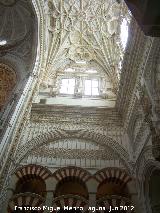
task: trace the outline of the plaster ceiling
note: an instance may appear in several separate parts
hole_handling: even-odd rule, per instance
[[[124,18],[128,16],[128,11],[124,1],[119,3],[115,0],[64,0],[66,1],[58,0],[47,1],[45,8],[46,14],[48,17],[48,25],[49,35],[47,39],[48,43],[48,68],[47,70],[50,75],[58,69],[63,69],[66,67],[72,67],[80,61],[86,61],[86,67],[90,66],[98,68],[99,67],[108,76],[116,94],[118,87],[119,80],[118,78],[119,68],[119,64],[123,56],[123,48],[120,39],[120,27]]]

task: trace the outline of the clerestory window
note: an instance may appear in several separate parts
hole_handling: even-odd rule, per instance
[[[89,79],[85,77],[66,78],[64,78],[63,76],[60,81],[60,86],[59,93],[62,95],[71,95],[84,97],[88,96],[89,97],[95,97],[100,95],[99,90],[100,90],[100,86],[99,79]]]
[[[62,94],[66,94],[73,95],[74,94],[75,86],[75,79],[73,78],[63,78],[61,82],[60,93]]]
[[[73,96],[77,98],[83,98],[81,97],[92,98],[104,98],[105,96],[105,92],[104,94],[106,84],[104,80],[104,75],[100,73],[96,70],[94,68],[90,68],[88,69],[84,67],[69,67],[64,70],[65,71],[59,72],[57,79],[57,83],[58,87],[56,88],[58,89],[57,93],[61,96]]]
[[[99,83],[97,79],[87,79],[86,81],[85,79],[85,83],[84,87],[85,87],[84,91],[84,95],[94,96],[98,96],[99,94]]]

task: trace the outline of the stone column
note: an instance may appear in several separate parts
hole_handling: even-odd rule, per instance
[[[131,200],[134,207],[135,213],[145,213],[143,209],[142,210],[142,206],[138,197],[138,193],[135,181],[133,180],[129,182],[128,181],[127,185],[129,193],[131,196]]]
[[[96,209],[96,195],[97,191],[98,183],[95,179],[89,179],[86,184],[88,189],[89,197],[89,207],[91,207],[90,210],[90,212],[93,212],[92,209],[93,211],[95,207]]]
[[[51,177],[47,178],[45,182],[46,184],[46,198],[44,210],[44,213],[48,213],[49,212],[49,208],[52,207],[53,207],[54,194],[56,187],[57,181],[54,177]]]
[[[7,213],[8,211],[7,210],[9,202],[9,201],[12,197],[14,193],[18,179],[19,178],[15,175],[12,175],[10,178],[10,182],[8,187],[7,190],[5,201],[2,208],[2,212]]]

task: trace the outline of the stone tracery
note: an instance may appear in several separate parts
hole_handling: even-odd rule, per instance
[[[7,176],[7,172],[17,168],[16,167],[20,164],[30,163],[34,160],[54,170],[57,166],[59,167],[64,166],[64,161],[56,165],[52,163],[49,158],[62,155],[68,158],[79,156],[81,158],[87,157],[92,159],[93,154],[106,160],[114,160],[121,159],[124,163],[114,164],[114,167],[127,168],[131,175],[139,178],[138,181],[142,184],[143,180],[141,180],[145,162],[149,159],[155,159],[152,150],[157,151],[159,147],[159,138],[157,137],[159,129],[159,95],[158,82],[159,84],[158,52],[159,40],[153,38],[145,37],[133,19],[131,23],[130,36],[126,54],[121,46],[120,39],[120,25],[123,19],[129,16],[125,6],[122,1],[99,1],[74,1],[69,0],[64,2],[57,0],[55,1],[42,1],[38,3],[33,1],[37,11],[41,7],[42,16],[39,20],[39,26],[42,30],[40,36],[40,47],[41,64],[38,69],[42,71],[40,75],[33,74],[34,78],[37,79],[37,87],[34,92],[39,99],[30,100],[28,105],[28,113],[22,115],[22,119],[18,124],[23,123],[23,127],[19,128],[17,126],[14,137],[10,142],[11,145],[6,146],[5,154],[8,153],[6,150],[11,150],[12,154],[7,162],[7,156],[3,155],[3,159],[7,166],[3,173],[3,177],[2,181],[5,187],[7,186],[9,178],[3,182]],[[83,107],[77,106],[73,109],[63,103],[63,106],[53,104],[53,96],[57,96],[56,86],[58,73],[70,68],[72,69],[76,67],[86,70],[92,68],[103,74],[103,85],[108,79],[112,86],[109,87],[117,98],[116,105],[111,109],[105,105],[103,109],[98,106],[82,110]],[[4,54],[9,51],[14,51],[14,47],[19,47],[17,53],[25,58],[28,53],[29,47],[26,42],[25,49],[21,48],[23,46],[18,37],[17,39],[18,43],[14,46],[0,45],[0,49],[2,49]],[[110,203],[128,205],[128,200],[118,198],[113,196],[112,198],[104,198],[96,204],[109,206]],[[20,1],[5,1],[0,0],[0,4],[7,9],[15,5],[17,6]],[[81,199],[70,196],[67,202],[84,202],[87,207],[88,202]],[[88,164],[88,170],[96,172],[102,165]],[[125,54],[124,61],[121,68],[122,72],[120,83],[118,73],[120,73],[119,63],[122,59],[123,54]],[[62,196],[55,201],[56,205],[64,203],[66,198]],[[137,176],[135,169],[140,160],[142,164],[139,168],[141,170]],[[76,148],[66,148],[70,142],[77,144]],[[26,196],[21,196],[14,199],[15,203],[21,204],[21,198]],[[120,175],[119,169],[112,171],[112,168],[110,174]],[[87,144],[93,148],[77,148]],[[23,33],[22,40],[26,39],[26,32],[22,29]],[[41,88],[47,95],[41,96]],[[56,147],[60,143],[64,145],[64,148]],[[32,167],[30,171],[42,171]],[[70,170],[62,170],[62,176]],[[79,64],[76,62],[86,62],[86,65]],[[152,98],[153,91],[156,91],[156,95]],[[100,170],[102,177],[106,174]],[[26,199],[23,199],[25,205],[27,205]],[[155,76],[152,69],[157,71]],[[134,196],[137,192],[132,189]],[[23,172],[29,171],[23,168]],[[68,164],[74,163],[69,160]],[[42,198],[41,204],[45,202]],[[76,96],[77,100],[81,96]],[[98,146],[99,151],[95,150]],[[39,150],[32,151],[34,148]],[[138,108],[139,114],[136,113]],[[105,146],[105,150],[101,151]],[[89,201],[93,200],[89,197]]]
[[[49,8],[47,13],[54,24],[54,36],[52,41],[60,43],[55,50],[50,47],[49,59],[54,67],[58,63],[57,58],[61,57],[60,61],[64,61],[68,60],[72,63],[73,62],[84,60],[88,62],[94,61],[102,67],[107,74],[111,81],[116,92],[118,85],[117,73],[118,65],[120,58],[123,54],[118,41],[119,37],[120,30],[118,27],[118,23],[121,23],[121,19],[127,15],[127,11],[124,5],[116,3],[116,1],[109,2],[101,0],[101,2],[93,1],[86,2],[85,0],[75,1],[66,1],[62,4],[59,0],[53,2],[49,2],[47,7]],[[51,66],[49,66],[49,72],[53,72]],[[54,52],[55,58],[51,57],[51,54]],[[118,52],[120,57],[114,55]],[[58,37],[61,39],[58,41]],[[53,26],[48,29],[53,28]],[[108,26],[105,24],[108,23]]]

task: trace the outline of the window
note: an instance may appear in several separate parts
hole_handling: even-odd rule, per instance
[[[59,94],[61,96],[68,96],[66,95],[72,96],[78,98],[88,97],[89,98],[93,97],[97,98],[98,96],[101,97],[102,97],[102,88],[103,86],[101,82],[102,76],[101,77],[99,72],[92,67],[87,68],[84,66],[80,67],[75,66],[71,67],[66,67],[63,71],[60,71],[58,76],[57,77],[57,83],[58,89],[57,94]]]
[[[7,44],[7,41],[5,40],[0,40],[0,46],[3,46]]]
[[[126,19],[123,19],[121,26],[121,31],[120,35],[121,41],[123,48],[124,50],[125,48],[127,43],[128,37],[128,23]]]
[[[67,79],[62,79],[61,84],[60,93],[63,94],[72,94],[70,95],[74,94],[75,86],[75,79],[73,78],[65,78]]]
[[[98,80],[94,79],[93,80],[91,79],[89,80],[88,78],[86,81],[85,79],[85,83],[84,87],[85,85],[84,93],[85,95],[92,96],[98,96],[99,94],[99,84]]]

